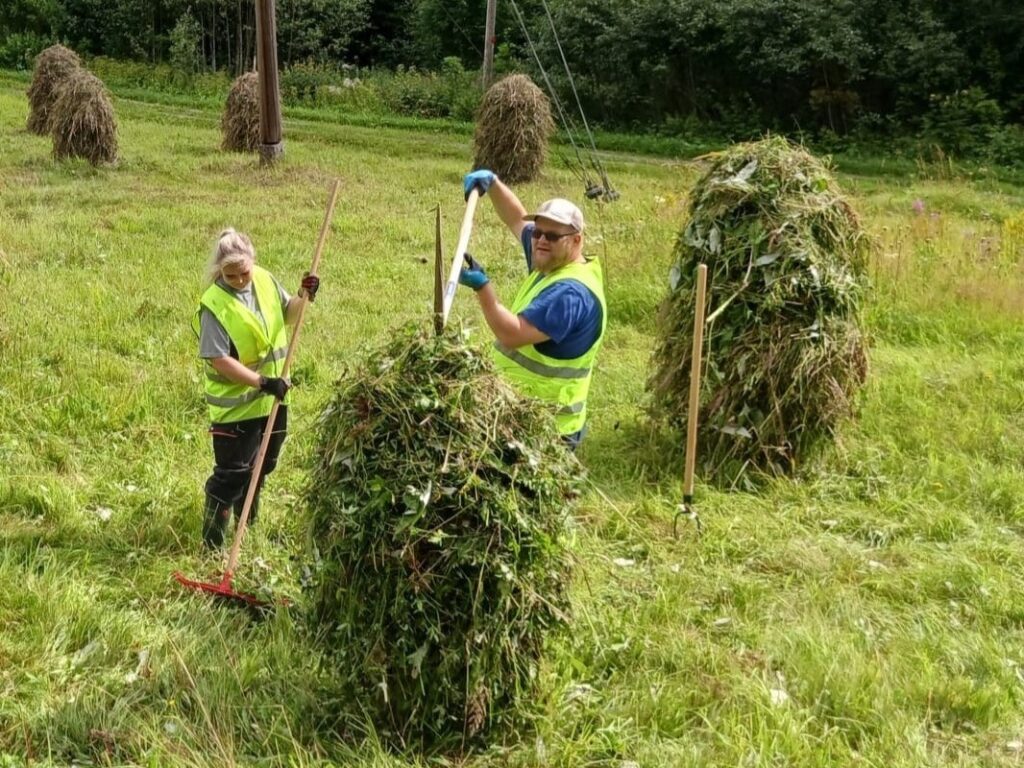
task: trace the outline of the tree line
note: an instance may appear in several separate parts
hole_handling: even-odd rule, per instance
[[[969,152],[971,142],[1019,141],[1024,108],[1024,5],[1020,0],[736,0],[546,0],[498,0],[498,68],[539,74],[527,36],[559,92],[573,103],[561,57],[563,52],[588,117],[606,126],[684,131],[712,127],[723,135],[736,136],[767,130],[806,131],[822,134],[937,132]],[[0,13],[0,63],[11,66],[30,50],[59,39],[82,53],[158,62],[170,61],[175,52],[194,52],[198,67],[239,72],[252,67],[255,25],[253,0],[6,0]],[[481,66],[486,0],[277,0],[279,60],[284,68],[294,65],[439,68],[445,57],[458,57],[468,70]],[[526,21],[525,33],[517,20],[516,6]]]

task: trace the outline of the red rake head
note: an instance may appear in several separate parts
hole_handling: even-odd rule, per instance
[[[252,595],[234,591],[231,586],[233,575],[227,570],[219,583],[209,583],[189,579],[180,572],[176,572],[172,575],[179,583],[186,587],[218,596],[246,607],[266,610],[272,608],[272,603],[260,599]]]

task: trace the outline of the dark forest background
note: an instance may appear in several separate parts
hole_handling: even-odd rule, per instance
[[[559,94],[574,103],[561,56],[563,52],[588,118],[609,129],[679,135],[708,133],[737,138],[768,131],[799,132],[825,140],[849,137],[928,136],[948,153],[1018,163],[1024,150],[1024,4],[1018,0],[777,0],[547,0],[498,0],[498,71],[522,70],[540,76],[526,33]],[[167,65],[185,71],[237,73],[251,67],[254,44],[254,8],[251,0],[4,0],[0,14],[0,67],[25,68],[39,49],[59,40],[84,55]],[[316,73],[433,72],[459,75],[481,67],[485,0],[279,0],[276,9],[281,70],[312,78],[310,93],[317,87]],[[516,6],[525,20],[526,34],[517,19]]]

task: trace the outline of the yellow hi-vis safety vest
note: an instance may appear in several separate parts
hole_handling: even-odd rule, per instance
[[[223,326],[238,353],[240,362],[248,368],[265,377],[277,377],[281,375],[287,351],[287,337],[279,292],[274,279],[268,271],[254,265],[252,279],[254,295],[263,316],[263,322],[233,294],[214,283],[202,295],[199,308],[193,320],[193,329],[199,335],[199,317],[203,308],[209,310]],[[246,385],[233,382],[217,372],[207,359],[204,363],[205,377],[205,394],[211,422],[218,423],[235,422],[269,415],[273,405],[273,396]]]
[[[524,394],[556,405],[555,417],[559,434],[570,435],[582,429],[586,419],[586,402],[597,352],[602,342],[607,323],[607,309],[604,295],[602,269],[597,259],[581,263],[571,263],[547,275],[531,273],[520,287],[511,307],[513,314],[519,314],[545,289],[562,280],[575,280],[581,283],[597,297],[602,313],[600,333],[593,345],[580,357],[569,359],[559,359],[544,355],[532,344],[513,350],[496,341],[492,351],[492,357],[499,372]]]

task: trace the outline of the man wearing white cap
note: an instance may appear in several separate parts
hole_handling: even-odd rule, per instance
[[[492,356],[499,371],[523,393],[552,403],[559,433],[571,448],[577,448],[585,432],[586,402],[596,356],[606,329],[607,314],[600,263],[583,255],[584,217],[578,206],[560,197],[546,201],[531,215],[516,196],[492,171],[481,169],[466,175],[463,183],[466,196],[475,187],[490,198],[499,217],[522,244],[528,272],[509,308],[502,305],[482,266],[467,254],[459,282],[474,289],[487,324],[496,336]]]

